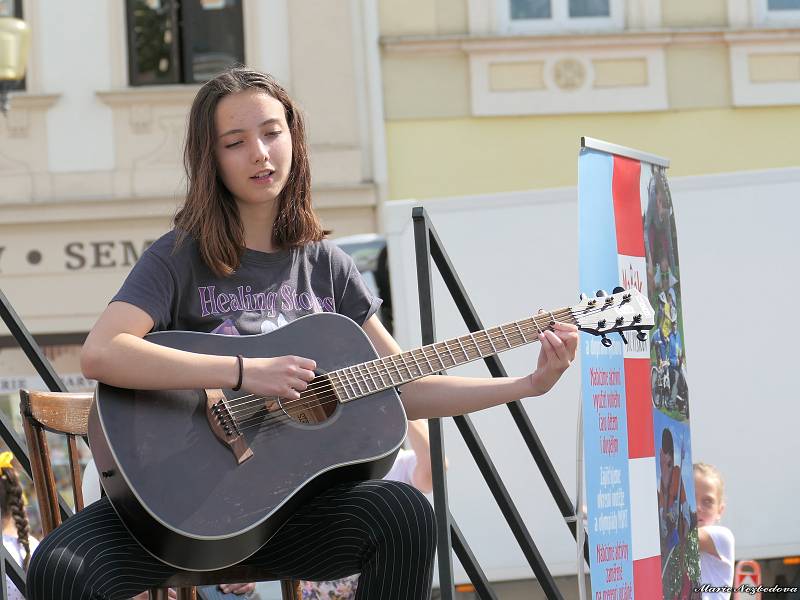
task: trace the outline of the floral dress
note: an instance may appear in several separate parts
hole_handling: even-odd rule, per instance
[[[333,581],[317,582],[305,581],[301,582],[301,596],[302,600],[351,600],[355,597],[358,581],[358,575],[354,575],[342,579]]]

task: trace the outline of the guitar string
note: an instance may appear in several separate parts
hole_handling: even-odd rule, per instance
[[[412,361],[418,364],[409,366],[404,360],[400,366],[394,365],[383,365],[383,371],[379,366],[375,365],[374,374],[370,371],[369,366],[365,366],[366,375],[359,370],[354,373],[344,375],[345,382],[337,384],[332,382],[330,375],[337,373],[337,378],[342,379],[338,374],[341,369],[317,378],[303,391],[304,398],[293,400],[287,402],[296,402],[300,400],[304,400],[313,399],[314,395],[307,393],[310,391],[326,393],[331,387],[335,388],[338,385],[344,389],[348,384],[355,391],[356,386],[361,387],[361,384],[371,393],[366,382],[368,377],[373,380],[373,388],[375,378],[384,376],[391,381],[390,373],[397,375],[399,380],[403,378],[401,367],[404,367],[411,377],[416,377],[411,370],[412,367],[416,366],[417,371],[422,372],[418,363],[418,357],[412,353],[419,351],[422,355],[423,360],[429,364],[431,359],[437,361],[444,366],[440,369],[435,369],[431,372],[453,367],[446,367],[438,355],[438,351],[430,345],[401,354],[409,354]],[[238,409],[242,407],[260,402],[270,397],[260,397],[252,394],[242,396],[228,400],[229,405]],[[485,339],[481,340],[483,345],[477,346],[481,351],[486,350],[486,342],[490,343],[494,340],[501,340],[508,336],[500,331],[493,331],[490,337],[487,333],[491,330],[487,329],[480,332],[475,332],[475,334],[480,333],[479,340],[482,335]],[[538,335],[530,340],[516,332],[509,334],[519,340],[522,336],[523,343],[527,341],[531,342],[538,341]],[[368,361],[360,364],[365,365],[384,360],[387,358],[395,358],[400,355],[393,355],[389,357],[378,358],[373,361]],[[234,414],[242,412],[241,410],[235,410],[230,412]],[[434,350],[432,356],[426,349]],[[448,348],[447,353],[451,352],[448,345],[444,346]],[[344,367],[352,369],[358,365],[354,365],[350,367]],[[529,326],[526,331],[532,332]],[[247,398],[255,398],[250,400],[244,400]],[[491,329],[499,329],[504,326]],[[504,351],[511,348],[503,348]],[[469,359],[469,355],[464,355]],[[446,342],[437,342],[443,344]]]
[[[323,398],[309,400],[307,396],[296,400],[282,402],[280,412],[276,411],[271,416],[268,412],[267,418],[261,418],[264,412],[269,410],[265,408],[260,408],[254,412],[250,413],[244,420],[236,424],[240,432],[255,427],[264,427],[276,422],[281,422],[291,420],[295,420],[286,412],[313,406],[321,407],[340,402],[332,390],[335,390],[335,384],[326,384],[317,387],[315,394],[312,394],[312,399],[314,396]],[[481,342],[474,345],[482,351],[489,350],[497,351],[491,342],[498,341],[507,336],[501,326],[491,329],[495,331],[489,335],[490,329],[480,332],[484,339],[477,338]],[[425,362],[430,363],[430,359],[437,361],[442,365],[442,369],[448,368],[444,363],[440,356],[431,356],[422,349]],[[527,341],[527,339],[522,333],[522,328],[520,328],[521,333],[510,333],[511,339]],[[370,391],[365,383],[364,385],[368,390],[367,394],[362,394],[357,397],[367,396],[386,389],[393,386],[382,387],[381,390],[376,389]],[[403,363],[411,377],[417,377],[424,376],[417,363],[417,370],[421,375],[415,376],[407,364]],[[601,308],[585,311],[584,315],[596,312],[601,312]],[[401,378],[400,367],[394,366],[395,373]],[[259,398],[250,402],[256,403],[260,404],[265,398]],[[535,333],[528,324],[525,328],[529,333]],[[562,311],[556,311],[558,315],[565,311],[571,312],[571,309],[565,309]],[[525,321],[532,321],[537,325],[535,316]],[[320,394],[318,390],[327,387],[326,391]],[[538,334],[535,339],[531,339],[529,342],[538,341]],[[503,351],[510,349],[510,346],[500,350]],[[417,358],[412,355],[412,359],[417,362]],[[388,368],[385,372],[387,376],[390,371]],[[475,360],[483,356],[478,356],[471,360]],[[432,348],[435,354],[437,353],[436,349]],[[554,316],[548,312],[547,316]]]
[[[297,421],[291,415],[287,414],[284,410],[276,411],[275,414],[269,415],[265,418],[262,417],[266,409],[261,408],[240,424],[239,432],[256,427],[261,431],[284,422]],[[313,403],[320,407],[339,403],[339,399],[333,394],[327,395],[328,400],[322,401],[316,401]],[[374,391],[359,397],[371,395]]]
[[[372,388],[366,383],[367,379],[361,371],[349,375],[347,381],[353,391],[359,386],[358,397],[369,395],[393,387],[385,385],[384,377],[393,383],[392,370],[399,380],[403,378],[401,366],[405,369],[411,378],[419,378],[428,375],[422,373],[419,357],[411,354],[411,358],[415,364],[418,375],[414,374],[411,366],[403,360],[402,365],[394,363],[387,369],[385,364],[383,372],[375,365],[375,371],[381,379],[382,385],[379,390],[375,382],[375,376],[370,372],[369,367],[365,367],[367,374],[372,380]],[[309,407],[320,402],[315,398],[321,397],[330,397],[331,390],[336,391],[337,384],[332,382],[329,376],[319,378],[319,383],[314,383],[305,390],[301,398],[293,400],[286,400],[281,403],[286,410]],[[508,340],[509,335],[517,342],[522,338],[523,343],[538,341],[538,335],[528,340],[521,328],[519,333],[513,332],[508,335],[498,327],[491,335],[486,334],[491,330],[485,330],[475,338],[481,341],[474,344],[481,354],[472,358],[468,353],[464,353],[468,361],[482,359],[484,351],[492,350],[492,354],[497,352],[494,341]],[[422,359],[433,369],[431,373],[455,366],[455,363],[449,366],[445,364],[437,349],[429,346],[418,349],[422,352]],[[251,408],[272,397],[260,397],[250,394],[239,399],[251,397],[256,399],[236,403],[237,408],[249,404]],[[248,408],[230,412],[232,416],[246,412],[251,413]],[[431,360],[442,365],[441,369],[434,369]],[[338,386],[346,393],[345,385],[340,382]],[[533,330],[527,324],[526,331],[533,334]],[[426,348],[433,350],[433,355],[426,352]],[[449,346],[445,346],[448,353],[452,353]],[[512,348],[508,346],[500,351],[504,351]],[[313,394],[307,394],[308,390],[314,390]],[[361,390],[362,383],[367,392]],[[532,318],[525,320],[535,321],[536,321]]]
[[[333,392],[334,386],[329,386],[328,393],[321,394],[322,398],[309,401],[305,398],[282,403],[282,409],[272,414],[268,414],[266,418],[262,418],[264,409],[260,408],[250,414],[242,421],[236,424],[239,432],[255,427],[261,427],[277,421],[282,422],[288,420],[294,420],[287,412],[312,407],[323,407],[339,403],[339,400]],[[370,395],[395,386],[387,386],[380,390],[374,389],[358,397]],[[484,341],[478,348],[487,350],[491,347]],[[418,377],[408,368],[409,374],[413,377]],[[521,335],[517,334],[517,339],[522,339]],[[261,404],[261,398],[255,402]],[[534,331],[529,328],[530,333]],[[537,340],[531,338],[532,342]],[[399,368],[396,372],[400,374]],[[448,367],[443,365],[443,369]]]
[[[413,379],[424,375],[415,376],[407,362],[401,357],[401,362],[394,360],[387,366],[384,361],[388,358],[396,359],[399,355],[393,355],[362,363],[367,376],[360,370],[347,374],[341,369],[317,378],[302,392],[303,396],[299,399],[284,401],[285,405],[304,401],[312,404],[316,395],[328,393],[331,388],[336,389],[337,385],[347,394],[348,385],[354,392],[358,386],[358,395],[367,395],[378,391],[375,382],[375,373],[382,381],[385,376],[393,383],[392,375],[396,375],[399,380],[403,378],[402,371],[403,367]],[[486,343],[492,346],[491,350],[496,353],[495,341],[506,341],[509,335],[515,339],[515,344],[522,336],[522,344],[538,341],[538,333],[529,340],[523,333],[535,333],[527,324],[524,332],[518,327],[521,333],[513,332],[506,334],[503,330],[507,327],[514,327],[523,321],[530,321],[537,327],[537,332],[542,332],[536,317],[530,318],[473,333],[471,337],[478,333],[482,336],[481,345],[475,344],[482,352],[488,349]],[[421,375],[418,357],[413,353],[417,350],[422,354],[422,360],[432,366],[430,360],[438,361],[442,365],[442,369],[432,369],[431,374],[446,368],[451,368],[457,364],[446,366],[434,344],[404,353],[401,355],[409,355]],[[272,397],[264,397],[253,394],[248,394],[227,401],[239,410],[230,411],[233,416],[242,412],[255,405]],[[574,318],[573,309],[565,308],[555,311],[560,316],[570,316]],[[598,312],[602,312],[602,308],[586,310],[583,316]],[[445,352],[452,355],[452,351],[446,342],[451,340],[435,343],[444,344],[446,348]],[[462,350],[468,361],[479,359],[483,356],[472,358]],[[368,378],[372,379],[374,390],[370,390],[367,382]],[[337,374],[338,384],[333,382],[330,375]],[[550,316],[548,323],[553,322],[552,313],[547,313],[540,316]],[[361,391],[361,384],[368,390],[366,394]],[[371,363],[374,369],[374,375],[369,369]],[[433,355],[428,353],[427,349],[433,350]],[[382,390],[393,386],[382,386]],[[500,351],[505,351],[511,348],[506,347]],[[352,365],[350,369],[360,365]],[[381,366],[374,364],[380,362]]]

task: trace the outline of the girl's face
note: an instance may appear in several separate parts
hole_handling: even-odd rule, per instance
[[[246,90],[223,97],[216,107],[215,120],[216,141],[215,150],[219,175],[240,206],[247,205],[271,204],[282,190],[288,178],[292,162],[292,141],[283,105],[279,101],[260,90]]]
[[[720,521],[725,508],[719,489],[719,483],[716,478],[712,478],[699,474],[695,474],[695,487],[697,506],[697,520],[698,526],[714,525]]]

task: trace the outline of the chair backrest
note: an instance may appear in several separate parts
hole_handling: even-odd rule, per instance
[[[90,393],[69,393],[20,390],[20,407],[44,535],[56,528],[62,522],[59,501],[59,496],[46,435],[46,431],[66,435],[72,485],[76,512],[84,508],[82,489],[82,472],[80,466],[77,439],[88,435],[88,418],[94,395]],[[200,581],[204,575],[210,575],[213,581],[241,581],[241,577],[233,567],[228,576],[225,570],[207,574],[199,573],[178,573],[165,584],[179,589],[180,600],[196,599],[194,585],[210,583],[212,581]],[[285,600],[295,600],[301,597],[297,581],[286,580],[281,582],[282,595]],[[167,589],[150,591],[151,599],[167,598]]]
[[[20,390],[21,401],[20,408],[28,449],[34,483],[37,494],[43,531],[45,535],[62,523],[59,505],[59,496],[52,464],[49,446],[45,431],[66,435],[71,478],[76,511],[82,510],[84,506],[81,484],[82,480],[77,438],[87,436],[89,411],[93,400],[92,393],[68,393]]]

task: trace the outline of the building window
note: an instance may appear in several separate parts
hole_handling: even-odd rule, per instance
[[[22,0],[0,0],[0,17],[11,17],[19,19],[23,19]],[[22,80],[14,83],[10,88],[12,91],[16,90],[18,91],[25,90],[25,79],[23,78]]]
[[[624,22],[622,0],[499,0],[499,21],[509,33],[534,33],[538,31],[569,30],[608,29],[621,28]]]
[[[242,0],[127,0],[127,16],[129,71],[131,85],[150,85],[205,82],[227,67],[244,63],[244,49],[242,11]]]
[[[12,17],[22,19],[22,0],[0,0],[0,17]]]
[[[793,25],[800,22],[800,0],[760,0],[761,21],[773,25],[785,25],[789,24]]]
[[[800,0],[768,0],[767,6],[769,11],[800,11]]]

